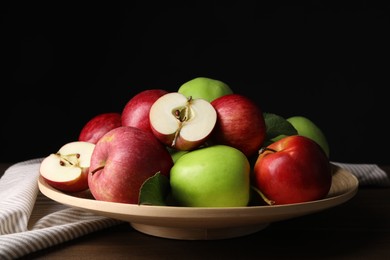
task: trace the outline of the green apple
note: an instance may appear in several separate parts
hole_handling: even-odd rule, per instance
[[[234,207],[247,206],[250,198],[250,165],[246,156],[239,150],[230,146],[224,145],[214,145],[187,152],[181,156],[175,163],[170,172],[170,178],[171,194],[173,199],[179,206],[196,207]]]
[[[178,150],[169,146],[166,146],[166,148],[171,156],[174,163],[184,154],[188,152],[187,150]]]
[[[330,151],[330,150],[328,142],[326,137],[322,130],[311,120],[309,118],[302,116],[293,116],[286,119],[297,131],[299,135],[307,137],[313,140],[319,144],[322,148],[326,154],[329,159]],[[275,138],[272,140],[275,141],[280,139],[284,136],[279,136]]]
[[[187,153],[189,151],[185,150],[176,150],[172,152],[171,151],[171,156],[174,163],[183,155]]]
[[[201,98],[206,100],[210,102],[215,99],[219,97],[224,95],[233,93],[232,89],[224,82],[215,79],[204,77],[197,77],[193,79],[186,82],[179,87],[178,92],[183,94],[187,97],[197,98]]]

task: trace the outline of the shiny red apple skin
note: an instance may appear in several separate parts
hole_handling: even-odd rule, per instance
[[[160,97],[169,92],[163,89],[148,89],[140,92],[131,98],[125,105],[122,111],[122,117],[121,121],[123,126],[130,126],[139,128],[147,131],[151,131],[149,116],[149,112],[151,107],[156,100]]]
[[[143,183],[158,172],[169,177],[170,170],[173,165],[173,161],[170,154],[163,144],[158,141],[150,132],[138,128],[127,126],[122,126],[108,132],[98,141],[91,157],[88,179],[88,183],[91,193],[96,200],[134,204],[138,203],[140,189]]]
[[[212,139],[215,143],[232,146],[240,150],[248,157],[256,154],[261,147],[266,137],[266,126],[262,111],[258,105],[252,99],[240,94],[227,94],[216,99],[211,102],[217,113],[217,121],[213,133]]]
[[[92,118],[84,125],[79,134],[78,140],[81,141],[90,142],[96,144],[99,139],[106,133],[111,130],[122,125],[121,120],[121,114],[117,112],[108,112],[106,113],[102,113],[97,115]]]
[[[254,184],[268,199],[273,201],[275,205],[288,204],[306,202],[322,199],[326,197],[330,189],[332,181],[332,177],[331,166],[327,156],[319,145],[307,137],[296,135],[285,137],[271,144],[265,149],[261,149],[253,170]]]

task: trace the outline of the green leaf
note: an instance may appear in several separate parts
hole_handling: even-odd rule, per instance
[[[297,131],[291,123],[281,116],[277,115],[273,113],[263,113],[265,121],[266,127],[266,140],[269,144],[270,143],[272,142],[274,138],[285,135],[286,136],[295,135],[299,133]]]
[[[168,193],[169,193],[170,187],[168,178],[159,172],[158,171],[155,175],[149,178],[145,181],[141,187],[139,197],[139,205],[147,205],[166,206],[165,200]]]

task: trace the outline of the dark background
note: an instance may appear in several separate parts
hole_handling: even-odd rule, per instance
[[[0,161],[15,162],[45,156],[56,151],[65,143],[76,139],[83,125],[93,116],[101,112],[121,111],[126,102],[139,91],[152,88],[161,88],[174,91],[183,83],[197,76],[206,76],[224,81],[237,93],[248,95],[256,101],[264,112],[273,112],[285,117],[301,115],[311,118],[327,135],[331,150],[331,159],[335,161],[358,163],[390,163],[388,153],[390,128],[388,113],[389,61],[388,57],[390,20],[388,4],[372,5],[370,1],[352,1],[347,4],[332,5],[325,1],[310,1],[304,3],[271,1],[242,1],[230,4],[220,1],[196,2],[189,4],[149,3],[145,1],[130,1],[126,4],[106,1],[87,4],[65,2],[3,1],[1,5],[1,104]]]

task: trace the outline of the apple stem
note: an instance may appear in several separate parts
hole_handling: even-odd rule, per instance
[[[253,189],[260,195],[263,200],[264,201],[269,205],[274,205],[275,203],[275,201],[269,199],[257,188],[253,186],[251,186],[252,188]]]
[[[181,130],[183,124],[182,123],[181,121],[178,129],[175,133],[175,135],[172,142],[171,147],[175,148],[176,142],[177,139]]]
[[[104,167],[104,165],[101,166],[91,171],[91,173],[92,175],[96,173],[98,171],[103,169]]]
[[[260,149],[258,153],[259,154],[261,154],[265,152],[265,151],[278,152],[275,150],[267,147],[264,147],[260,148]]]
[[[175,148],[176,142],[184,122],[188,121],[190,117],[190,108],[189,104],[192,100],[192,99],[191,95],[188,99],[188,104],[184,107],[175,110],[174,113],[175,118],[179,121],[179,127],[175,134],[174,138],[172,142],[171,147]]]

